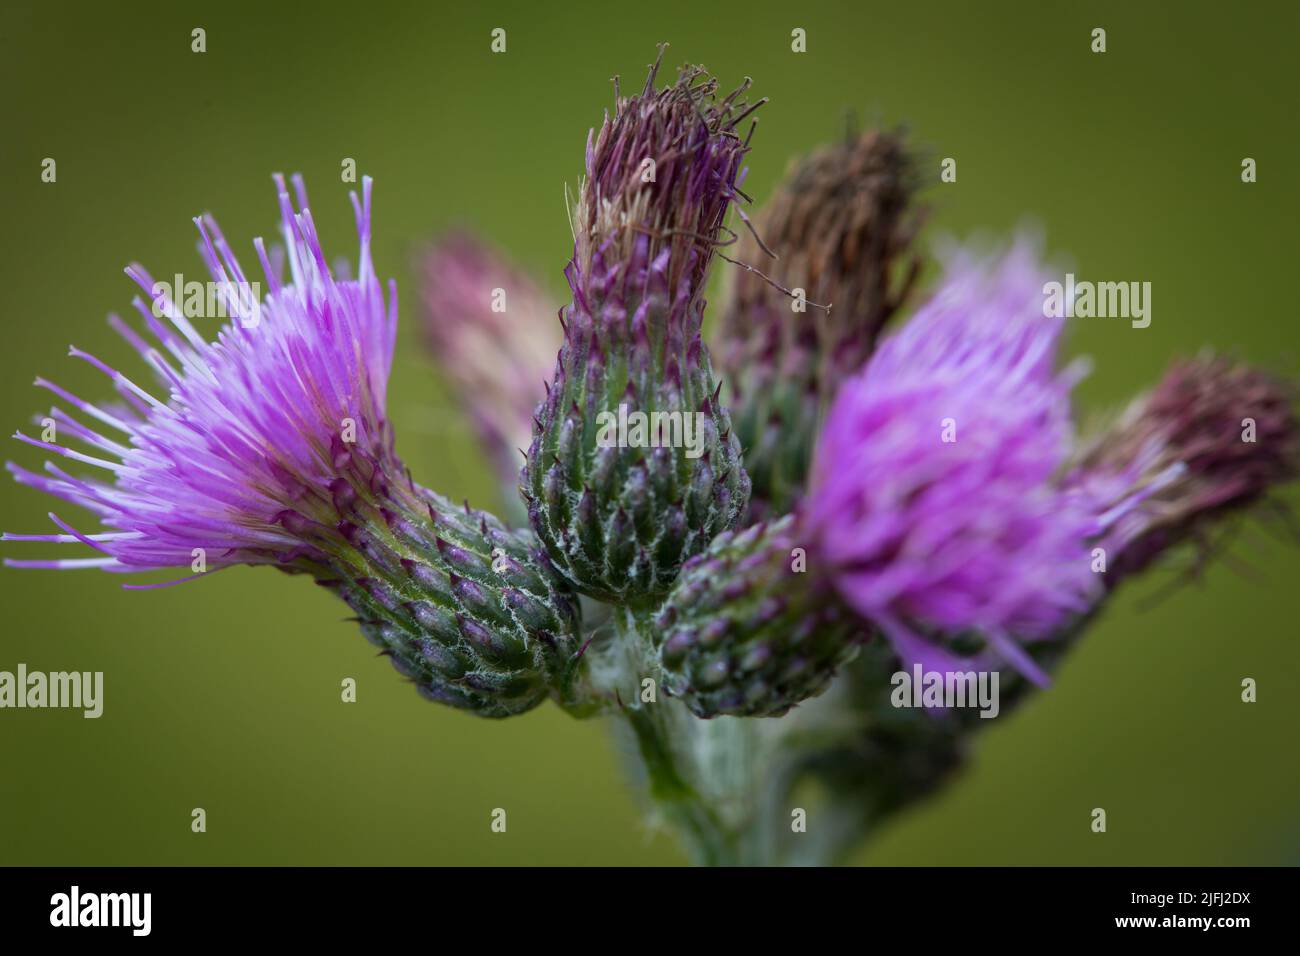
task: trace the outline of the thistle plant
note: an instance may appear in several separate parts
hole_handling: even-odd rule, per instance
[[[746,148],[737,127],[754,108],[743,101],[744,86],[719,99],[716,81],[697,69],[684,69],[675,84],[656,90],[657,63],[639,94],[618,101],[615,112],[588,140],[586,174],[573,214],[575,252],[565,272],[574,300],[563,312],[564,339],[545,401],[539,408],[521,484],[531,524],[558,570],[577,591],[602,600],[646,609],[663,597],[685,560],[703,551],[713,537],[736,526],[748,500],[749,481],[701,334],[705,286],[729,206],[738,198],[737,185]],[[694,421],[699,442],[693,450],[660,434],[613,442],[601,440],[600,418],[644,415],[653,427],[666,422],[685,431]]]
[[[946,700],[924,712],[897,705],[894,676],[915,667],[948,678],[974,672],[1002,674],[1002,714],[1050,684],[1055,667],[1122,583],[1182,548],[1208,550],[1217,528],[1248,509],[1267,515],[1300,459],[1291,385],[1247,363],[1207,354],[1182,362],[1110,422],[1080,434],[1070,396],[1084,369],[1060,354],[1066,320],[1045,314],[1040,254],[1023,239],[990,256],[958,251],[941,260],[933,288],[920,294],[918,168],[902,133],[865,130],[796,162],[752,226],[742,185],[758,102],[691,66],[660,87],[656,62],[641,90],[616,102],[587,142],[585,172],[570,214],[569,302],[556,313],[538,284],[466,233],[439,242],[421,263],[427,338],[518,509],[517,527],[418,485],[401,462],[385,408],[397,320],[396,283],[380,284],[371,261],[372,182],[353,197],[360,252],[346,275],[327,266],[301,180],[279,179],[280,247],[253,244],[270,293],[256,302],[231,295],[229,322],[209,341],[138,265],[137,321],[109,320],[147,365],[146,378],[72,349],[109,379],[115,398],[93,403],[39,378],[60,402],[39,418],[41,437],[16,436],[52,456],[41,472],[9,464],[16,480],[90,512],[99,527],[84,529],[52,513],[53,533],[4,535],[4,541],[88,547],[92,556],[6,559],[8,567],[140,572],[183,568],[181,580],[248,563],[306,575],[349,605],[363,633],[425,697],[485,717],[514,717],[550,699],[576,718],[611,721],[654,818],[672,828],[699,863],[821,863],[839,860],[890,815],[951,779],[985,720]],[[204,263],[221,288],[248,281],[215,221],[197,218]],[[716,262],[736,259],[717,337],[721,376],[703,334],[707,286]],[[821,784],[818,804],[802,802],[809,781]]]

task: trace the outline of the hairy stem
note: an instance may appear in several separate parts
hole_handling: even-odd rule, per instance
[[[697,718],[680,702],[657,691],[644,695],[642,680],[655,672],[649,614],[630,610],[616,614],[617,637],[607,648],[604,672],[618,690],[619,711],[633,734],[651,804],[664,821],[671,826],[695,862],[707,865],[758,865],[779,862],[785,855],[785,832],[790,830],[789,777],[776,772],[781,741],[777,722],[750,718],[719,717],[708,721]]]
[[[716,811],[687,780],[679,763],[671,733],[657,710],[662,705],[652,704],[647,706],[627,707],[624,712],[636,738],[647,780],[650,799],[656,808],[672,826],[694,862],[708,866],[731,865],[743,862],[739,855],[736,835],[730,832]]]

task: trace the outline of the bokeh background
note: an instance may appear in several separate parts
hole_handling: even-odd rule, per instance
[[[413,254],[430,234],[457,222],[480,228],[559,291],[570,246],[562,186],[578,182],[586,133],[612,101],[611,76],[638,85],[659,40],[671,41],[668,63],[703,62],[728,85],[750,74],[763,108],[747,188],[762,201],[792,156],[841,133],[849,110],[863,122],[905,122],[934,159],[932,236],[1006,235],[1033,222],[1082,278],[1153,282],[1153,325],[1142,331],[1116,320],[1079,320],[1070,347],[1097,360],[1079,396],[1085,410],[1107,409],[1153,380],[1172,356],[1212,345],[1296,374],[1295,217],[1300,201],[1295,7],[1282,4],[851,3],[415,4],[75,4],[19,0],[0,12],[0,284],[4,311],[0,413],[13,429],[48,402],[30,383],[36,373],[96,396],[106,389],[92,370],[63,356],[68,342],[130,364],[103,316],[128,308],[134,287],[121,268],[136,259],[160,276],[200,271],[191,216],[210,209],[248,265],[252,236],[274,233],[273,170],[304,172],[329,255],[355,253],[341,162],[347,156],[377,179],[375,255],[380,274],[399,279],[403,327],[390,403],[402,454],[422,482],[486,508],[499,503],[487,466],[418,344]],[[0,711],[0,864],[672,864],[684,859],[667,836],[647,830],[601,723],[577,723],[549,705],[522,718],[490,723],[423,702],[358,635],[342,607],[307,581],[241,568],[179,588],[127,593],[116,575],[0,570],[0,669],[105,671],[105,716],[87,721],[76,711]],[[1291,864],[1300,859],[1298,548],[1248,530],[1234,552],[1259,570],[1253,578],[1222,563],[1163,603],[1142,607],[1176,576],[1168,570],[1127,589],[1062,669],[1055,687],[984,734],[972,768],[943,794],[895,820],[855,860],[865,864]],[[49,502],[7,480],[0,484],[0,528],[44,530]],[[958,183],[937,185],[939,157],[958,159]],[[1090,833],[1089,811],[1107,808],[1109,833]],[[11,442],[5,455],[34,467],[38,453]],[[1238,700],[1244,676],[1259,681],[1258,704]],[[358,703],[340,703],[340,680],[357,678]],[[490,833],[492,808],[508,809],[508,833]],[[1108,52],[1089,52],[1094,26],[1108,29]],[[488,51],[493,27],[507,29],[507,53]],[[1256,158],[1260,181],[1242,184],[1240,161]],[[42,158],[57,159],[57,184],[40,182]],[[190,832],[192,807],[206,808],[208,832]],[[207,53],[190,52],[190,29],[207,30]],[[807,30],[808,53],[790,52],[792,28]]]

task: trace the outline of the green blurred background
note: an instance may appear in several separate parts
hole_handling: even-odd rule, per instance
[[[12,428],[49,401],[30,384],[41,373],[80,393],[106,394],[95,372],[63,356],[68,342],[130,364],[103,316],[128,308],[134,287],[120,269],[137,259],[158,275],[200,272],[191,215],[210,209],[249,266],[252,236],[274,233],[273,170],[304,172],[328,255],[356,251],[340,164],[348,156],[376,179],[376,260],[381,275],[398,277],[404,323],[390,402],[401,452],[421,482],[485,508],[499,504],[488,469],[417,343],[418,297],[410,263],[422,240],[451,223],[475,225],[559,289],[570,246],[561,187],[578,182],[586,133],[611,103],[611,75],[637,85],[660,40],[671,41],[668,62],[701,61],[729,85],[748,73],[766,97],[746,187],[762,202],[792,156],[840,133],[850,108],[865,122],[906,122],[932,156],[958,159],[958,183],[929,189],[935,212],[929,234],[1007,233],[1034,222],[1082,278],[1152,281],[1153,325],[1080,320],[1070,346],[1098,363],[1079,395],[1085,410],[1110,407],[1154,379],[1172,356],[1213,344],[1292,375],[1296,371],[1295,220],[1299,197],[1295,43],[1300,15],[1282,4],[846,3],[485,4],[475,10],[412,4],[214,5],[15,3],[0,15],[0,276],[5,314],[0,409]],[[0,711],[0,864],[666,864],[684,859],[667,836],[646,830],[601,723],[577,723],[550,706],[506,722],[487,722],[423,702],[359,636],[342,606],[304,580],[242,568],[180,588],[126,593],[116,575],[0,570],[0,669],[104,670],[105,716],[93,721],[73,711]],[[1296,547],[1244,534],[1236,551],[1261,570],[1254,581],[1221,564],[1153,610],[1139,607],[1173,578],[1168,570],[1128,589],[1065,665],[1054,688],[983,735],[973,767],[943,794],[896,820],[856,859],[865,864],[1279,864],[1300,861]],[[50,501],[7,480],[0,487],[0,529],[44,531]],[[1109,811],[1109,833],[1089,832],[1091,807]],[[5,454],[33,468],[41,456],[13,442]],[[1243,676],[1259,680],[1259,703],[1239,702]],[[1089,52],[1092,27],[1108,29],[1108,53]],[[508,53],[489,52],[491,28],[507,29]],[[358,703],[340,703],[340,680],[357,678]],[[206,808],[208,832],[190,832],[190,808]],[[1259,183],[1240,182],[1240,161],[1258,160]],[[508,833],[489,831],[492,808],[508,810]],[[190,29],[207,29],[207,53],[190,52]],[[39,181],[44,156],[57,159],[57,184]],[[807,30],[808,53],[790,52],[792,28]],[[34,556],[40,546],[5,545],[6,555]]]

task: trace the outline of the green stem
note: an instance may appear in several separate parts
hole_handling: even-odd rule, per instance
[[[652,802],[679,835],[694,862],[705,865],[734,865],[742,862],[735,828],[729,826],[708,788],[710,767],[701,767],[695,759],[694,739],[697,721],[679,702],[656,695],[650,700],[641,699],[641,680],[657,673],[650,631],[652,609],[624,609],[614,617],[618,633],[605,662],[606,672],[612,676],[615,697],[620,701],[619,711],[634,734]]]
[[[665,706],[661,704],[625,707],[624,714],[636,738],[647,778],[650,797],[683,839],[694,862],[706,866],[734,865],[740,862],[735,841],[719,817],[683,775],[674,751],[671,735],[653,709]]]
[[[607,695],[634,735],[651,802],[677,835],[695,863],[705,865],[827,865],[843,859],[857,844],[876,815],[871,812],[873,791],[869,781],[836,780],[830,792],[802,791],[799,784],[816,777],[815,757],[842,748],[856,741],[863,717],[857,711],[857,701],[843,679],[822,698],[808,702],[780,720],[721,717],[706,721],[694,717],[680,701],[659,694],[642,696],[642,679],[657,673],[650,611],[626,609],[614,612],[615,638],[600,647],[602,682]],[[807,830],[793,830],[791,813],[797,803],[807,812]]]

